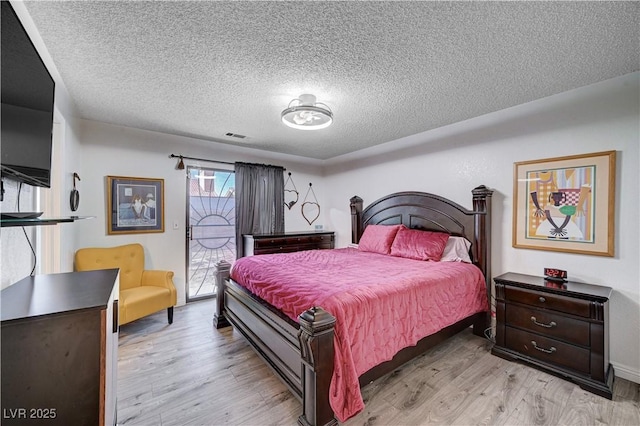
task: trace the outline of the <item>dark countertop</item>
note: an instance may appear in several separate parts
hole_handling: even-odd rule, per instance
[[[60,313],[82,309],[99,309],[106,308],[120,269],[102,270],[64,273],[29,276],[2,290],[0,294],[1,304],[1,322]]]
[[[547,280],[541,276],[534,276],[509,272],[493,278],[496,281],[503,281],[518,284],[522,284],[522,287],[539,290],[561,295],[571,295],[576,296],[587,295],[598,298],[607,299],[611,298],[612,288],[609,287],[571,281],[566,281],[562,284]]]

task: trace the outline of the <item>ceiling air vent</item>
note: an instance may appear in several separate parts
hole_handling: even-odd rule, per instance
[[[245,135],[237,134],[229,132],[225,134],[226,136],[233,137],[241,139],[247,138],[246,137]]]

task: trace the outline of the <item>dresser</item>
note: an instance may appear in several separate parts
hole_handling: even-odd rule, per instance
[[[614,376],[613,368],[609,362],[609,304],[612,288],[570,281],[563,283],[548,281],[541,277],[512,273],[507,273],[494,278],[496,295],[496,342],[492,350],[492,354],[511,360],[519,360],[575,382],[582,388],[611,400]]]
[[[263,234],[243,235],[244,251],[244,256],[264,254],[292,252],[305,250],[328,249],[334,248],[334,232],[324,231],[313,231],[309,232],[288,232],[276,234]]]
[[[30,276],[2,290],[1,295],[1,396],[3,425],[114,425],[116,421],[116,403],[118,344],[118,309],[119,269]]]

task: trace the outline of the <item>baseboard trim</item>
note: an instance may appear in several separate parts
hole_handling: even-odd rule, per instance
[[[619,363],[611,362],[614,368],[614,372],[615,376],[640,384],[640,371],[632,369],[631,367],[620,364]]]

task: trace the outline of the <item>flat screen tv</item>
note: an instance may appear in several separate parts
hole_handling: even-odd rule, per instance
[[[1,1],[1,60],[0,64],[1,84],[1,131],[0,160],[2,177],[13,179],[33,186],[50,187],[50,176],[52,149],[52,136],[55,83],[12,7],[8,1]]]

